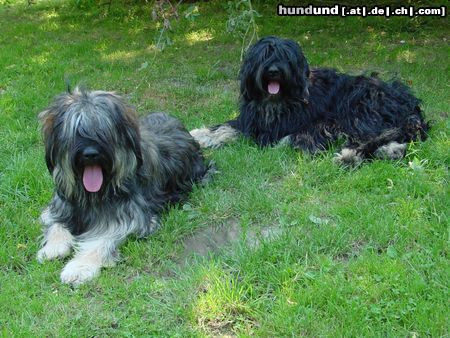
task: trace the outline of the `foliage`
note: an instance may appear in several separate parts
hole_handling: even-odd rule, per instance
[[[226,7],[228,14],[228,19],[226,23],[226,31],[238,37],[242,40],[242,44],[240,60],[242,60],[244,53],[248,48],[252,44],[258,39],[258,29],[255,18],[262,16],[253,8],[251,0],[240,0],[236,1],[228,1]]]

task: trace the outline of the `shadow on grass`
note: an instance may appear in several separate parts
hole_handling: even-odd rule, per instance
[[[256,249],[264,242],[269,242],[279,237],[282,233],[282,229],[280,225],[271,225],[259,227],[253,227],[245,230],[241,225],[239,220],[235,218],[230,218],[220,225],[211,225],[198,231],[183,241],[183,250],[175,260],[177,264],[181,268],[192,263],[195,258],[211,256],[215,254],[219,254],[237,244],[242,243],[246,246],[252,249]]]

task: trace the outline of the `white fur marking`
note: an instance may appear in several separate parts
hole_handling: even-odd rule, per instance
[[[195,129],[189,132],[194,138],[198,142],[202,148],[216,148],[221,146],[226,143],[236,140],[239,134],[237,130],[227,125],[223,125],[213,131],[208,128]]]
[[[334,161],[339,164],[345,166],[357,166],[362,163],[363,159],[362,158],[357,152],[355,149],[345,148],[343,148],[340,153],[335,154]]]
[[[380,147],[376,150],[374,154],[377,158],[384,159],[388,159],[397,160],[402,159],[406,151],[407,146],[406,142],[401,144],[395,141],[393,141],[385,145],[384,145]]]
[[[53,218],[51,215],[49,207],[48,207],[42,211],[40,218],[41,222],[45,225],[48,226],[52,225],[54,222]]]
[[[50,260],[58,258],[62,258],[66,256],[70,253],[73,243],[73,236],[61,223],[55,223],[49,227],[44,235],[44,241],[45,245],[38,251],[37,256],[37,260],[41,263],[46,260]],[[49,214],[48,209],[46,209],[41,216],[44,223],[52,217]]]
[[[61,280],[63,283],[77,285],[81,284],[87,281],[92,279],[99,274],[100,270],[102,266],[102,260],[100,252],[97,250],[93,251],[79,254],[74,258],[66,265],[61,273]]]
[[[110,228],[105,232],[98,233],[96,228],[77,237],[76,248],[76,256],[66,265],[61,273],[61,282],[68,284],[79,285],[92,279],[98,275],[102,267],[107,267],[114,266],[119,257],[118,247],[126,238],[131,233],[139,231],[138,227],[143,220],[135,219],[129,224],[123,223],[115,224],[110,224]]]
[[[89,235],[87,240],[78,242],[76,247],[77,252],[74,258],[66,265],[61,273],[61,282],[68,284],[79,285],[92,279],[98,275],[102,267],[110,266],[114,266],[118,256],[116,253],[118,242],[117,238],[115,239],[106,235],[93,239],[89,239]],[[124,233],[123,240],[126,236]]]

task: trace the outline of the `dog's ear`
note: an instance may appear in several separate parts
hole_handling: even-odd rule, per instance
[[[55,115],[53,111],[49,108],[41,112],[38,116],[40,123],[45,146],[45,158],[47,167],[51,175],[54,169],[53,156],[53,149],[54,141],[52,136],[54,127]]]
[[[43,111],[38,114],[38,118],[41,125],[41,130],[43,134],[44,138],[45,138],[52,132],[55,118],[55,117],[54,113],[53,115],[50,108]]]
[[[309,92],[310,76],[310,70],[305,58],[304,75],[305,73],[304,77],[303,90],[301,94],[301,98],[304,103],[307,104],[309,103],[309,96],[310,96]]]
[[[133,151],[135,155],[137,160],[138,168],[142,165],[143,161],[142,153],[141,148],[140,135],[137,115],[133,108],[126,105],[124,113],[126,126],[125,127],[125,132],[128,144]]]
[[[309,102],[309,93],[308,84],[306,84],[302,92],[301,96],[301,100],[306,104],[310,103]]]
[[[309,104],[309,89],[308,89],[310,81],[310,71],[308,62],[302,51],[300,45],[296,42],[292,40],[286,40],[287,45],[290,49],[291,54],[290,59],[295,60],[294,67],[297,74],[297,83],[298,87],[304,89],[299,93],[300,98],[305,104]]]
[[[240,90],[241,96],[247,99],[253,96],[256,89],[255,88],[256,83],[255,82],[255,77],[252,75],[257,72],[257,68],[251,59],[250,53],[248,52],[243,64],[242,65],[239,72]]]
[[[52,174],[55,166],[53,160],[53,146],[51,145],[47,146],[46,144],[45,159],[46,163],[49,173]]]
[[[45,146],[45,150],[46,154],[45,157],[47,166],[50,173],[52,174],[54,167],[54,154],[58,145],[58,141],[56,140],[55,125],[59,116],[62,116],[73,102],[73,95],[79,95],[78,89],[76,87],[74,93],[70,94],[69,93],[65,93],[56,97],[51,105],[46,109],[38,114],[38,118],[40,123]]]
[[[302,74],[298,79],[298,86],[299,90],[298,94],[300,98],[300,100],[306,104],[310,103],[309,102],[309,98],[310,94],[309,95],[309,90],[310,78],[309,80],[310,73],[308,65],[306,63],[299,71],[300,74]]]

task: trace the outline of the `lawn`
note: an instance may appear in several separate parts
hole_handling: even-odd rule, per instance
[[[38,216],[50,198],[54,187],[46,168],[37,115],[55,95],[65,90],[64,78],[92,89],[113,90],[123,94],[142,113],[153,110],[166,111],[181,119],[188,129],[218,123],[237,115],[238,87],[237,76],[243,44],[240,38],[226,30],[228,14],[223,1],[198,2],[198,17],[185,19],[184,14],[192,5],[180,5],[180,20],[171,20],[172,31],[160,35],[169,43],[157,49],[161,23],[151,19],[151,6],[122,5],[114,0],[110,8],[87,1],[39,1],[29,6],[23,1],[0,1],[0,335],[25,337],[80,336],[398,336],[449,336],[449,269],[448,250],[450,123],[449,77],[450,31],[448,18],[402,18],[276,17],[276,3],[262,2],[253,4],[261,16],[255,18],[259,36],[278,35],[299,41],[311,65],[333,67],[352,74],[377,71],[383,79],[397,77],[411,85],[415,94],[422,99],[426,117],[434,122],[428,140],[410,145],[407,157],[400,161],[374,161],[348,171],[333,164],[333,150],[313,158],[286,147],[261,149],[245,138],[217,150],[204,151],[207,158],[215,161],[219,172],[206,187],[196,187],[186,204],[174,206],[163,216],[163,228],[146,240],[130,239],[122,248],[122,257],[117,267],[104,269],[99,278],[76,289],[61,283],[58,276],[65,262],[38,263],[35,258],[41,232]]]

